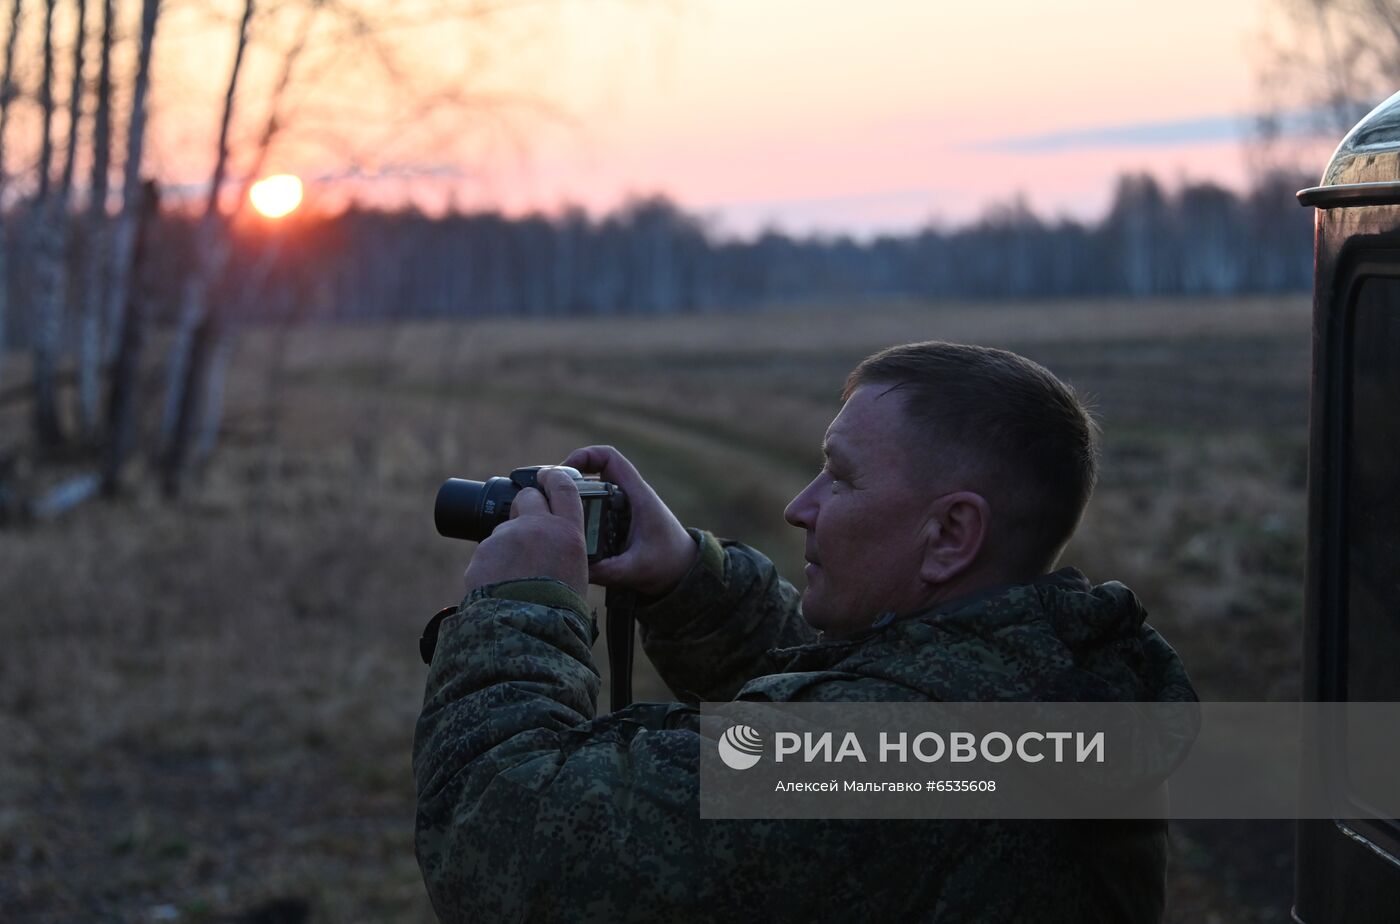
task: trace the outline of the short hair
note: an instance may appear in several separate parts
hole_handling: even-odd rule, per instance
[[[988,537],[993,553],[1011,568],[1042,573],[1053,566],[1078,525],[1097,479],[1099,428],[1090,411],[1071,388],[1038,363],[1006,350],[929,340],[892,347],[866,358],[848,376],[842,394],[843,402],[861,385],[889,385],[905,394],[904,415],[920,448],[928,450],[941,466],[950,466],[988,499],[993,511]]]

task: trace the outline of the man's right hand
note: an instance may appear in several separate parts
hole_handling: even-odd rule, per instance
[[[698,558],[699,550],[697,543],[625,456],[611,446],[590,446],[573,451],[562,463],[617,485],[626,495],[630,506],[631,522],[627,544],[622,553],[590,565],[590,582],[606,586],[616,586],[631,589],[648,596],[662,596],[674,589]]]

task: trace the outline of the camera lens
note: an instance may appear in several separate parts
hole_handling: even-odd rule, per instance
[[[494,477],[485,482],[454,478],[447,480],[438,491],[434,511],[435,524],[439,534],[445,537],[479,542],[489,536],[496,526],[508,519],[511,502],[519,490],[508,478]]]

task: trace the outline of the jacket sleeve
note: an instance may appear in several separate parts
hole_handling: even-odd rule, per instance
[[[665,596],[639,607],[636,614],[644,650],[668,686],[682,701],[729,701],[746,682],[775,669],[767,655],[768,650],[816,642],[817,634],[802,617],[799,592],[778,574],[772,562],[756,550],[737,542],[717,539],[708,532],[690,530],[701,547],[698,560],[676,588]]]
[[[599,678],[590,654],[591,629],[583,599],[552,606],[506,597],[546,582],[529,580],[476,591],[442,625],[415,737],[413,761],[418,795],[415,847],[433,906],[444,922],[544,920],[754,920],[815,899],[839,858],[821,855],[824,845],[852,849],[850,840],[826,829],[852,822],[716,821],[699,818],[699,728],[694,708],[678,704],[647,704],[595,718]]]

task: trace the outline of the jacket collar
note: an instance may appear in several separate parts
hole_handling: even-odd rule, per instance
[[[879,614],[869,628],[853,635],[837,639],[820,638],[816,641],[798,646],[769,649],[766,655],[784,671],[820,669],[836,663],[852,652],[868,645],[876,645],[903,636],[911,625],[917,623],[965,623],[977,618],[986,610],[986,604],[1015,590],[1024,588],[1037,590],[1057,588],[1070,591],[1089,592],[1092,586],[1085,575],[1074,567],[1065,567],[1042,576],[1027,584],[1004,583],[977,590],[903,616],[890,612]]]

